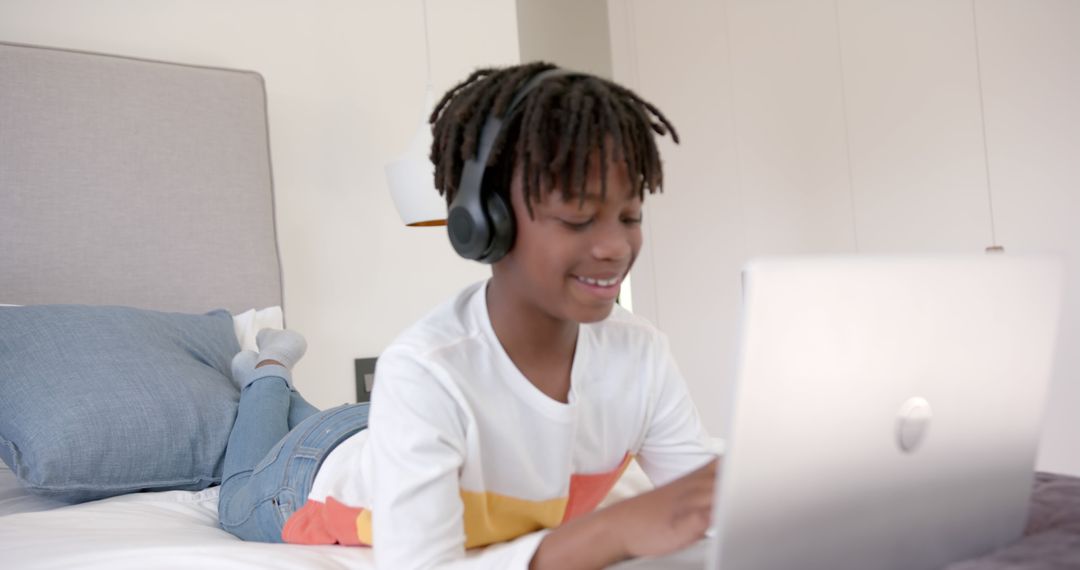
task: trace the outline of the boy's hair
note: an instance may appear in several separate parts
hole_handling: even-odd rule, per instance
[[[645,189],[652,193],[662,190],[662,166],[652,131],[662,135],[669,133],[674,142],[679,142],[676,130],[658,109],[625,87],[595,76],[576,74],[548,79],[531,91],[509,117],[503,117],[503,128],[493,145],[484,179],[485,190],[501,193],[509,204],[509,189],[515,161],[521,161],[525,201],[531,217],[531,201],[539,200],[542,183],[550,190],[559,185],[566,201],[576,195],[584,201],[586,172],[592,150],[599,150],[602,158],[607,156],[608,134],[615,145],[613,158],[625,163],[637,196],[643,200]],[[557,66],[542,61],[510,67],[478,69],[444,95],[430,115],[434,138],[430,157],[435,166],[435,186],[450,204],[456,195],[465,160],[476,156],[481,131],[489,115],[502,117],[516,92],[534,75]],[[607,161],[601,159],[602,194],[606,194]],[[501,151],[516,142],[513,152]]]

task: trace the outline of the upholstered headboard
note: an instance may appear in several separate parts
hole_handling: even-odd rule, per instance
[[[277,245],[264,83],[258,73],[166,63],[41,47],[0,43],[0,303],[19,304],[65,303],[125,305],[171,311],[201,312],[220,307],[235,311],[282,304],[281,272]]]

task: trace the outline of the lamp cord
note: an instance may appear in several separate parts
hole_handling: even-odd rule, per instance
[[[996,228],[992,192],[986,123],[981,64],[981,56],[979,45],[975,0],[971,0],[971,7],[974,43],[979,101],[980,123],[982,131],[982,137],[988,207],[990,219],[991,241],[991,246],[987,248],[987,252],[1003,250],[996,240]]]
[[[427,0],[422,0],[422,5],[424,28],[425,56],[426,70],[426,88],[430,91],[433,87],[431,68],[431,56],[429,36],[428,19]]]

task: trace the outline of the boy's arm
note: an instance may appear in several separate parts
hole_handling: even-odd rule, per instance
[[[658,486],[668,483],[698,468],[716,458],[716,453],[704,428],[685,382],[671,354],[666,336],[660,334],[656,345],[654,365],[653,392],[650,397],[652,408],[641,445],[636,456],[636,460],[653,483]]]
[[[688,391],[668,348],[666,337],[659,334],[649,379],[644,379],[654,388],[645,395],[652,406],[637,460],[657,488],[604,509],[568,522],[544,537],[530,565],[533,570],[552,568],[579,569],[600,568],[631,557],[661,555],[676,551],[702,538],[710,523],[717,469],[719,464]]]
[[[372,475],[372,536],[377,567],[404,570],[415,568],[526,568],[544,533],[534,533],[487,549],[478,555],[465,558],[464,508],[460,493],[459,473],[465,457],[465,419],[450,389],[410,355],[389,349],[380,358],[372,399],[369,440],[374,467]]]
[[[714,460],[691,473],[652,491],[615,504],[607,508],[573,520],[559,527],[543,538],[530,565],[530,570],[564,569],[568,570],[601,568],[632,557],[664,555],[688,546],[703,537],[710,523],[714,486],[718,461]]]

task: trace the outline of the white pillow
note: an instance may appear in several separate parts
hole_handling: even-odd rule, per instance
[[[256,336],[259,330],[265,328],[284,329],[282,309],[279,305],[258,310],[252,309],[233,316],[235,334],[242,350],[250,350],[257,351],[256,342]]]

